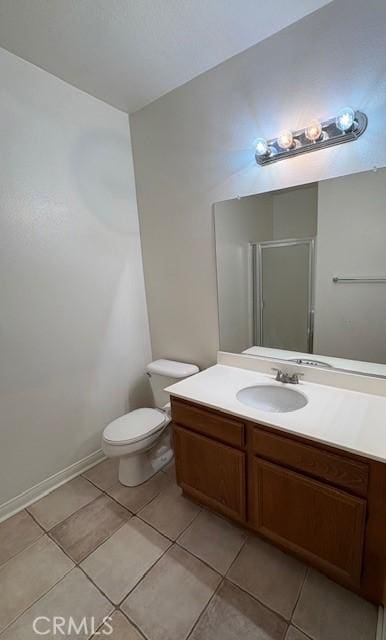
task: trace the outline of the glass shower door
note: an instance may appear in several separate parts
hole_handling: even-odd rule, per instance
[[[306,352],[312,352],[312,284],[313,250],[314,242],[311,238],[303,240],[288,240],[259,243],[259,278],[260,300],[260,345],[267,347]]]

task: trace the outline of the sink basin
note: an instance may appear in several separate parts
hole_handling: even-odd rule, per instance
[[[295,411],[307,405],[308,400],[304,394],[291,388],[280,386],[263,384],[244,388],[237,393],[237,399],[244,404],[263,411],[281,413]]]

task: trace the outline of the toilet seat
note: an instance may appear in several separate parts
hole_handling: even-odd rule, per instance
[[[124,445],[138,442],[160,430],[169,420],[168,415],[159,409],[147,408],[139,408],[112,421],[105,429],[103,433],[103,440],[110,445]]]

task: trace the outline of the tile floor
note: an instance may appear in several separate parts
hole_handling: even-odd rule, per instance
[[[377,608],[264,542],[182,497],[175,483],[173,467],[169,467],[140,487],[129,489],[118,484],[116,461],[106,460],[81,476],[69,482],[0,525],[0,640],[32,640],[40,636],[33,631],[33,621],[37,616],[73,618],[77,625],[85,615],[88,627],[67,634],[67,638],[81,639],[103,637],[103,618],[110,615],[113,632],[109,637],[115,640],[299,640],[376,640]],[[44,638],[56,638],[63,633],[50,631]]]

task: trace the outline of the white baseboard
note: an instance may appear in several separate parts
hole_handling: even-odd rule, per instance
[[[34,486],[8,501],[0,505],[0,523],[46,495],[63,484],[89,469],[106,458],[101,449],[75,463],[46,479]]]
[[[377,629],[376,640],[386,640],[386,611],[385,607],[381,606],[379,607],[378,624]]]

